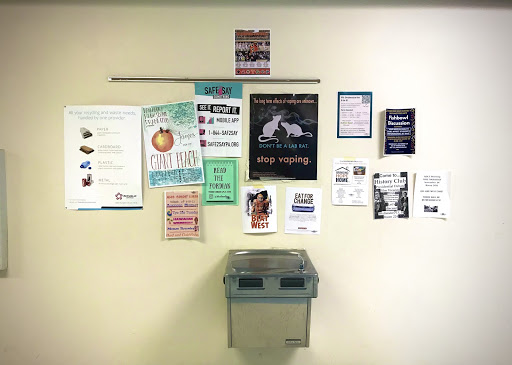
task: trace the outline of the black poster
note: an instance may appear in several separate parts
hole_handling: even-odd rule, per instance
[[[251,94],[250,101],[250,140],[249,179],[284,179],[317,180],[318,98],[318,94]]]

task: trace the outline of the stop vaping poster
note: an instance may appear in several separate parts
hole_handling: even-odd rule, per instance
[[[250,139],[249,178],[254,180],[277,179],[308,180],[317,180],[318,95],[318,94],[250,94]]]

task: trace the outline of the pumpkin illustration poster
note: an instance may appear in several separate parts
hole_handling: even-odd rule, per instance
[[[318,98],[318,94],[250,94],[250,144],[249,167],[249,178],[256,180],[274,179],[317,180]]]
[[[142,107],[142,127],[144,138],[149,188],[203,183],[204,179],[202,158],[199,137],[194,101],[147,106]]]

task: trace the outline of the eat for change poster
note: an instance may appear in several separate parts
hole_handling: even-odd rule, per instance
[[[322,190],[319,188],[303,188],[287,187],[286,192],[285,221],[285,233],[298,234],[320,234],[322,203]]]
[[[250,139],[249,178],[256,180],[274,179],[311,180],[317,180],[318,98],[318,94],[251,94],[250,101]]]

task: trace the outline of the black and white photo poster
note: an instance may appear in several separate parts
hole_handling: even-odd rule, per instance
[[[409,207],[408,174],[407,172],[386,172],[382,173],[375,173],[373,177],[374,207],[374,219],[401,218],[409,218]]]

